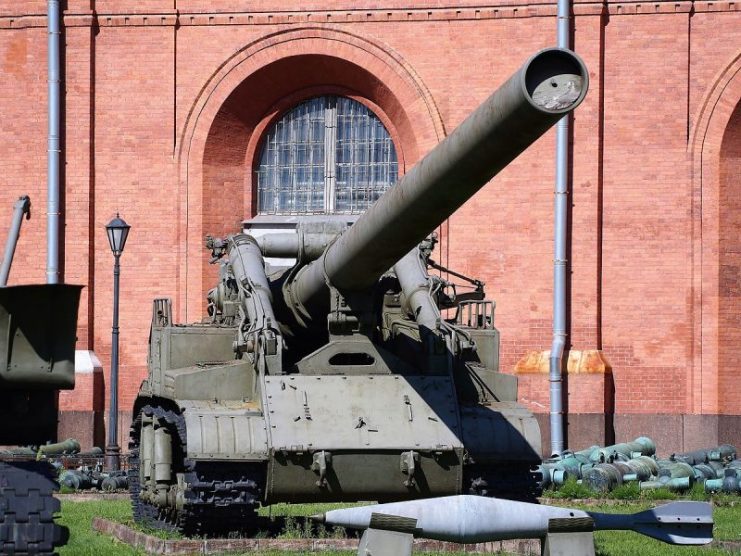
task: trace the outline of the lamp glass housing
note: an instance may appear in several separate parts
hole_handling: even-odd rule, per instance
[[[114,255],[118,256],[122,254],[130,228],[130,226],[118,215],[106,225],[106,229],[111,249]]]

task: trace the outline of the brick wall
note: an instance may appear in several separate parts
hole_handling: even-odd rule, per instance
[[[113,264],[103,227],[118,211],[133,227],[121,264],[121,408],[130,406],[146,370],[146,350],[152,297],[173,297],[176,318],[193,322],[203,315],[203,296],[217,276],[202,245],[203,235],[232,231],[253,209],[251,165],[266,125],[285,107],[311,94],[333,91],[356,95],[373,107],[389,128],[407,169],[457,125],[533,52],[555,42],[555,4],[435,0],[408,2],[309,1],[290,11],[279,0],[206,2],[194,0],[68,0],[65,18],[65,281],[86,284],[80,318],[79,347],[95,350],[109,372]],[[739,98],[738,4],[726,2],[659,2],[649,4],[575,2],[574,45],[590,69],[590,94],[574,116],[570,264],[570,339],[573,349],[602,349],[612,368],[616,413],[741,414],[739,342],[738,247]],[[441,227],[441,262],[484,281],[497,303],[497,325],[502,332],[502,365],[509,373],[526,352],[550,347],[554,162],[554,132],[548,133]],[[46,87],[46,2],[0,0],[0,63],[6,80],[0,92],[0,208],[0,242],[4,242],[14,198],[24,193],[32,196],[33,218],[24,226],[10,283],[44,281],[45,249]]]

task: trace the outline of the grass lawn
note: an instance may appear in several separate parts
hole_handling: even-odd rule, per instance
[[[61,556],[136,555],[145,554],[93,531],[90,525],[94,516],[103,517],[133,526],[129,501],[123,500],[74,502],[63,499],[60,523],[70,528],[70,543],[59,550]],[[598,556],[670,555],[689,556],[728,556],[739,553],[715,548],[699,547],[674,547],[631,532],[596,532],[595,537]],[[286,525],[280,536],[288,538],[308,536],[302,517],[335,508],[340,505],[317,504],[289,505],[280,504],[259,510],[262,516],[286,517]],[[741,500],[734,501],[723,498],[717,500],[713,513],[715,522],[715,540],[741,541]],[[656,505],[650,501],[626,501],[606,506],[589,505],[588,510],[596,511],[632,513]],[[250,556],[295,556],[296,552],[266,551],[258,554],[250,552]],[[355,552],[325,552],[322,554],[354,556]],[[319,534],[330,537],[341,533],[325,529]],[[453,553],[424,553],[430,556],[459,556]],[[580,507],[576,502],[565,500],[558,505]]]

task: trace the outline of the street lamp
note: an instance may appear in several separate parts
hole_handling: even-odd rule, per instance
[[[109,426],[108,431],[108,440],[105,452],[105,465],[108,470],[115,471],[120,470],[120,449],[117,438],[118,388],[118,359],[119,337],[118,319],[119,297],[119,282],[120,270],[119,259],[123,252],[130,227],[117,213],[116,217],[107,224],[106,229],[111,249],[115,258],[114,267],[114,292],[111,357]]]

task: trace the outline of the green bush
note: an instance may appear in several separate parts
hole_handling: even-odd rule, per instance
[[[579,499],[596,497],[597,493],[584,484],[577,482],[576,478],[570,476],[563,485],[557,489],[549,489],[543,492],[543,497],[547,498],[562,499]]]
[[[661,487],[663,488],[652,489],[648,489],[641,491],[641,498],[648,500],[673,500],[678,498],[678,494],[668,489],[669,488]]]
[[[607,494],[607,498],[622,500],[635,500],[640,499],[641,495],[640,487],[638,481],[631,481],[620,485]]]

